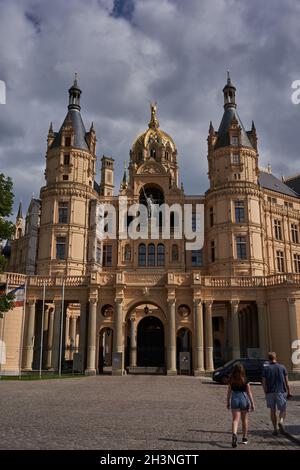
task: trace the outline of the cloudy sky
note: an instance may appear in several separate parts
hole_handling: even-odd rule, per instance
[[[0,170],[13,178],[16,198],[15,207],[20,199],[27,205],[33,192],[37,197],[44,182],[46,139],[50,121],[53,121],[54,130],[58,130],[66,114],[68,98],[68,89],[76,71],[82,91],[82,115],[87,129],[94,120],[98,140],[97,155],[106,154],[116,159],[116,183],[118,187],[125,160],[135,136],[146,128],[149,118],[149,100],[157,100],[160,126],[173,136],[178,148],[181,179],[188,194],[202,193],[208,188],[206,139],[210,119],[217,129],[222,116],[223,102],[222,90],[226,79],[226,70],[230,68],[231,78],[237,88],[238,111],[246,128],[250,128],[252,118],[256,124],[259,140],[260,165],[265,166],[270,162],[274,173],[287,175],[300,171],[299,135],[300,125],[300,105],[293,105],[291,99],[291,83],[300,77],[300,3],[296,0],[249,1],[234,0],[50,0],[0,0],[0,79],[5,81],[7,88],[7,105],[0,105]]]

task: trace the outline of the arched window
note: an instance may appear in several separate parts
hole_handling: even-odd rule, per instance
[[[165,248],[163,244],[158,244],[157,249],[157,266],[164,266],[165,264]]]
[[[146,245],[144,244],[140,244],[138,250],[138,265],[141,266],[146,266]]]
[[[152,148],[150,151],[150,155],[152,158],[156,158],[156,149]]]
[[[178,261],[179,258],[178,245],[174,244],[172,246],[172,261]]]
[[[155,266],[155,245],[152,243],[148,245],[148,266]]]

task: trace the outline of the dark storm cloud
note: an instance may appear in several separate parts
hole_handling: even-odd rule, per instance
[[[298,46],[300,38],[300,6],[296,0],[266,2],[234,0],[84,0],[61,1],[31,0],[5,2],[0,0],[0,78],[7,83],[7,105],[0,105],[0,169],[14,178],[17,208],[19,198],[26,205],[33,191],[37,196],[44,181],[44,172],[47,131],[51,120],[55,130],[59,129],[66,113],[68,97],[67,91],[77,71],[82,89],[82,115],[87,129],[94,120],[98,141],[98,157],[104,153],[116,158],[117,190],[125,160],[136,135],[148,126],[150,100],[157,100],[160,126],[173,136],[179,152],[180,175],[187,193],[202,193],[208,188],[206,139],[210,119],[217,130],[221,119],[223,108],[222,89],[226,79],[226,69],[230,68],[232,80],[237,87],[238,110],[246,128],[250,128],[252,118],[255,122],[259,139],[260,164],[265,167],[269,161],[278,175],[300,171],[300,159],[298,143],[300,108],[291,103],[291,82],[300,78],[300,62],[298,58]]]

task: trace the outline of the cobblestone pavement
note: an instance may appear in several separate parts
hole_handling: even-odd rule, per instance
[[[100,376],[59,380],[29,381],[0,381],[0,449],[146,449],[153,450],[231,449],[230,414],[226,409],[226,387],[193,377],[131,376],[119,377]],[[250,415],[250,442],[248,446],[239,446],[244,449],[300,449],[299,445],[282,436],[276,438],[271,435],[268,413],[266,409],[261,386],[254,385],[253,390],[258,410]],[[300,385],[292,388],[296,399],[293,406],[298,406],[299,414]]]

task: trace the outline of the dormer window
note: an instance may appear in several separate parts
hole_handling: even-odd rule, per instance
[[[65,137],[65,145],[66,147],[70,147],[71,145],[71,137]]]
[[[237,147],[239,145],[238,136],[234,135],[232,136],[231,137],[231,144],[232,146]]]

